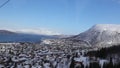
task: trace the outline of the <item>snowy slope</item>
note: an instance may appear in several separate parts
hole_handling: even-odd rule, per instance
[[[76,36],[70,37],[73,39],[78,39],[83,40],[88,42],[93,46],[97,46],[101,47],[113,45],[120,44],[120,25],[112,24],[97,24],[99,25],[94,25],[93,27],[86,31]]]

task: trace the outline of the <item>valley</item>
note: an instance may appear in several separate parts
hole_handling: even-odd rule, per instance
[[[4,67],[9,68],[111,68],[119,68],[120,66],[120,57],[119,59],[120,53],[119,54],[120,44],[120,37],[118,28],[120,28],[120,26],[118,25],[111,25],[105,24],[107,25],[96,25],[84,32],[79,34],[80,35],[68,36],[67,37],[63,36],[62,38],[58,36],[54,36],[34,35],[27,34],[25,35],[21,35],[22,38],[29,38],[25,40],[27,41],[20,41],[16,42],[14,41],[10,42],[8,41],[8,37],[13,40],[15,36],[16,36],[20,36],[15,33],[11,32],[1,31],[0,36],[2,37],[1,39],[6,37],[5,41],[0,43],[0,68]],[[39,39],[39,42],[37,41],[35,39]],[[109,27],[112,27],[112,29],[109,29]],[[30,39],[35,41],[29,41]],[[14,35],[12,36],[10,38],[10,35]],[[16,38],[19,39],[18,37]],[[43,39],[40,38],[42,37]],[[4,42],[7,41],[9,42]],[[5,36],[2,36],[3,35]]]

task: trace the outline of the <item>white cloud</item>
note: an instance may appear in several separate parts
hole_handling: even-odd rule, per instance
[[[34,34],[47,35],[60,35],[60,33],[46,29],[40,28],[42,29],[5,29],[7,30],[19,33],[27,33]]]

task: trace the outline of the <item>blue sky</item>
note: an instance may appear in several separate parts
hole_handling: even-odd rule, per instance
[[[49,31],[49,30],[53,32],[58,32],[64,34],[78,34],[86,30],[92,26],[96,24],[120,24],[120,0],[9,0],[11,1],[4,6],[5,7],[0,8],[0,29],[10,29],[14,30],[29,29],[36,30],[34,29],[40,30],[38,29],[45,31],[45,30]],[[0,5],[4,2],[6,1],[4,0],[0,0]]]

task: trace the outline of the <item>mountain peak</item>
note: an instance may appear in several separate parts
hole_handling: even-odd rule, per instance
[[[72,39],[78,39],[86,41],[90,43],[91,45],[101,47],[108,47],[106,46],[110,47],[108,46],[120,44],[120,32],[119,28],[120,30],[120,25],[114,24],[98,24],[96,25],[95,25],[91,28],[88,30],[84,32],[79,34],[80,35],[73,36]]]
[[[91,29],[93,30],[100,31],[115,31],[120,32],[119,27],[120,29],[120,25],[116,24],[96,24],[98,25],[94,25]]]

